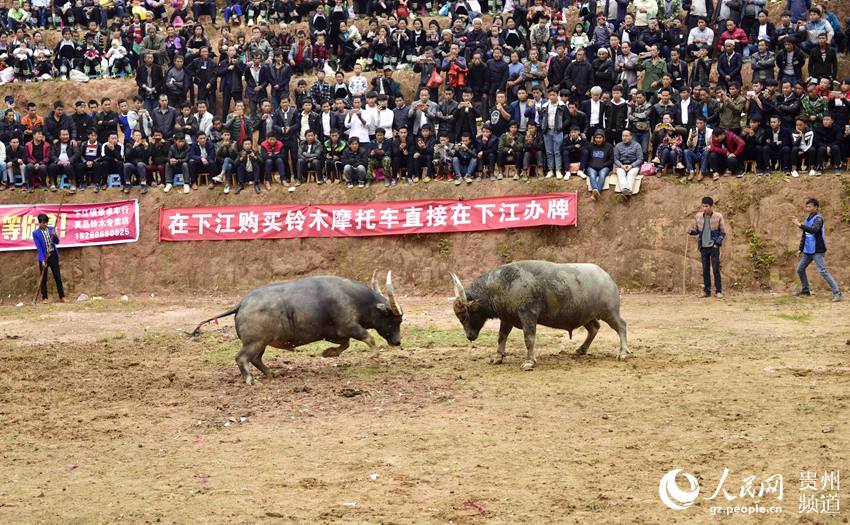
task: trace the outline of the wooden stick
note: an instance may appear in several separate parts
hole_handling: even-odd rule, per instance
[[[682,295],[686,295],[686,280],[687,258],[688,245],[692,242],[689,235],[685,237],[685,243],[683,253],[682,278]]]

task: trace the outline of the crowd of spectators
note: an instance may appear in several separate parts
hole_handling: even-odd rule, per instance
[[[127,99],[76,100],[70,108],[57,101],[48,115],[40,116],[31,102],[21,116],[10,97],[0,126],[2,190],[16,187],[99,191],[113,184],[128,192],[137,181],[143,194],[156,184],[169,193],[178,184],[186,194],[204,184],[237,193],[250,186],[257,192],[279,182],[292,191],[307,181],[364,187],[378,180],[388,186],[445,180],[460,184],[483,180],[585,177],[595,200],[613,173],[624,196],[631,194],[639,175],[673,173],[691,180],[744,175],[746,168],[759,176],[777,170],[791,177],[841,169],[850,152],[850,79],[838,80],[839,55],[848,51],[846,29],[826,1],[788,0],[778,24],[771,22],[763,0],[506,0],[497,6],[466,0],[436,4],[398,0],[357,0],[353,2],[229,1],[220,13],[214,1],[86,0],[63,4],[37,0],[10,3],[1,13],[8,29],[0,38],[3,80],[28,81],[58,77],[133,77],[138,95]],[[418,89],[406,97],[393,74],[406,70],[418,73]],[[57,35],[54,47],[45,42],[46,33]],[[368,27],[362,35],[357,21],[364,20]],[[421,18],[438,10],[445,17]]]

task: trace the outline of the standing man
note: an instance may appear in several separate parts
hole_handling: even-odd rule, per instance
[[[39,266],[39,274],[41,278],[39,284],[42,297],[42,301],[47,299],[47,278],[46,267],[49,266],[52,272],[56,285],[59,298],[59,302],[64,303],[64,297],[65,295],[60,272],[57,246],[60,241],[58,236],[55,232],[53,227],[48,227],[49,217],[45,214],[39,214],[37,218],[40,226],[33,233],[33,238],[37,251],[37,255]]]
[[[839,302],[843,298],[837,284],[829,273],[825,265],[825,255],[826,249],[824,235],[824,221],[819,211],[819,200],[810,197],[806,202],[804,208],[808,216],[802,224],[797,217],[793,217],[793,223],[803,231],[800,243],[798,255],[800,260],[796,269],[801,282],[801,290],[793,295],[798,296],[808,296],[812,295],[807,277],[806,269],[811,262],[815,262],[822,276],[833,292],[832,302]]]
[[[698,246],[701,257],[704,283],[704,289],[702,297],[711,297],[711,270],[713,270],[716,298],[723,298],[720,263],[720,248],[726,236],[725,222],[721,214],[714,210],[714,202],[711,197],[707,196],[701,200],[701,210],[695,215],[693,227],[687,233],[697,236]]]

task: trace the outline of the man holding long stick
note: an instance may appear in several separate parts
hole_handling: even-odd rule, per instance
[[[38,219],[39,227],[33,233],[33,238],[37,251],[40,275],[39,285],[42,297],[42,300],[46,300],[48,295],[47,290],[47,278],[46,271],[49,266],[55,281],[59,297],[59,302],[64,303],[64,290],[61,277],[59,264],[58,247],[60,240],[53,227],[48,227],[49,217],[45,214],[39,214]]]

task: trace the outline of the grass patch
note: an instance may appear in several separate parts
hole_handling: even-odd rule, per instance
[[[110,333],[96,340],[97,343],[108,343],[112,341],[117,341],[125,339],[127,337],[126,333],[122,332],[118,332],[114,333]]]
[[[811,319],[811,314],[807,312],[794,312],[792,313],[783,313],[775,314],[775,316],[786,320],[798,322],[803,323],[808,323]]]

